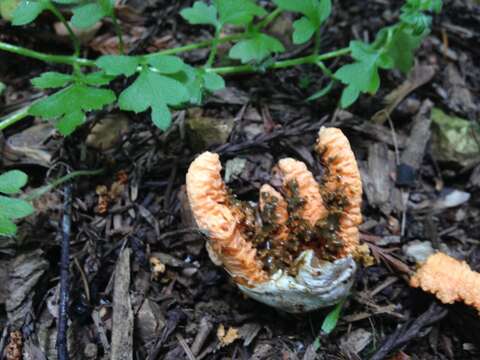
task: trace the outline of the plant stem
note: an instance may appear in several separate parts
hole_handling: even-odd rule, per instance
[[[22,47],[3,42],[0,41],[0,50],[1,50],[17,54],[23,56],[32,58],[46,62],[72,65],[77,64],[80,66],[95,66],[95,61],[87,59],[74,56],[64,55],[56,55],[39,52]]]
[[[261,29],[266,27],[267,26],[274,20],[275,20],[278,15],[280,15],[283,10],[279,8],[276,8],[274,11],[269,14],[255,26],[257,29]]]
[[[96,170],[81,170],[72,172],[66,175],[51,182],[51,183],[36,189],[29,193],[29,194],[23,199],[27,201],[31,201],[40,197],[54,188],[76,177],[81,176],[93,176],[101,174],[104,172],[104,169],[98,169]]]
[[[117,18],[113,11],[111,15],[111,16],[115,32],[119,41],[119,51],[122,55],[123,54],[125,53],[124,48],[124,44],[123,39],[122,32],[117,19]]]
[[[267,69],[278,69],[301,65],[306,64],[314,64],[318,62],[337,57],[349,54],[351,49],[347,47],[341,49],[318,55],[310,55],[303,57],[280,61],[278,61],[269,66]],[[207,71],[212,72],[219,74],[227,74],[244,73],[259,72],[259,70],[256,66],[248,65],[231,66],[225,67],[220,67],[208,69]]]
[[[1,131],[21,120],[28,116],[29,114],[29,110],[31,105],[27,105],[29,106],[26,106],[21,109],[20,110],[8,115],[5,119],[0,121],[0,131]]]
[[[208,69],[209,68],[210,68],[214,61],[217,53],[219,42],[220,32],[222,28],[221,26],[217,26],[211,48],[209,56],[206,63],[204,67]]]
[[[65,18],[55,5],[50,1],[49,2],[48,9],[60,20],[67,30],[68,32],[74,47],[74,56],[77,57],[80,55],[80,42],[78,38],[73,31],[70,25],[66,20]],[[74,65],[76,64],[71,64]]]

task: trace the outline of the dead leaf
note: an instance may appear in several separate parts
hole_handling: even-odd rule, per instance
[[[236,340],[240,338],[239,332],[237,328],[231,327],[226,330],[223,324],[220,324],[217,330],[217,337],[220,343],[219,344],[219,348],[224,347],[232,343]]]

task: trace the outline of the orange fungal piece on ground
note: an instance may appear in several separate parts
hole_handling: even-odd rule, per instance
[[[206,152],[199,156],[192,162],[186,177],[186,187],[191,209],[199,228],[208,231],[210,248],[214,251],[218,261],[222,262],[227,271],[238,281],[249,283],[259,283],[267,280],[267,275],[262,268],[262,263],[256,258],[256,251],[248,240],[244,237],[230,202],[228,193],[220,174],[221,166],[218,154]]]
[[[290,192],[289,197],[297,197],[304,202],[299,212],[300,217],[304,220],[308,222],[311,226],[315,226],[318,221],[326,217],[328,214],[327,210],[324,205],[320,192],[318,184],[311,173],[303,162],[290,158],[280,159],[278,166],[283,178],[283,184],[286,190]],[[295,194],[291,194],[292,190],[292,187],[295,187]]]
[[[418,287],[433,294],[444,303],[450,304],[456,301],[462,301],[466,304],[474,307],[480,312],[480,273],[472,271],[465,261],[460,261],[443,253],[439,252],[429,257],[420,267],[410,280],[411,287]]]
[[[344,199],[344,204],[332,204],[336,207],[342,207],[339,209],[339,227],[337,234],[343,242],[343,249],[344,255],[353,253],[359,242],[359,233],[358,226],[362,221],[361,209],[362,193],[362,186],[361,179],[354,153],[351,149],[349,141],[340,129],[336,128],[328,128],[322,127],[319,132],[316,145],[316,150],[320,155],[325,171],[321,188],[324,201],[331,197],[338,199],[339,196]]]

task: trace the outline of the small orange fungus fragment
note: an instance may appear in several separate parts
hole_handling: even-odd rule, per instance
[[[337,233],[340,238],[343,242],[343,251],[346,255],[352,253],[359,243],[359,233],[358,226],[362,221],[361,209],[362,191],[362,186],[361,179],[356,160],[348,140],[341,130],[336,128],[328,128],[322,127],[319,132],[316,149],[320,156],[325,170],[322,195],[327,202],[332,194],[339,194],[344,201],[344,204],[331,204],[336,207],[340,207],[339,226]],[[338,196],[333,197],[338,199]]]
[[[246,240],[237,221],[233,212],[234,207],[230,202],[228,193],[221,177],[221,166],[218,154],[206,152],[196,158],[190,166],[186,179],[186,186],[191,208],[198,226],[209,233],[209,244],[211,248],[230,274],[239,281],[261,282],[267,280],[267,275],[262,268],[262,264],[256,257],[256,252],[251,243]]]
[[[410,280],[411,287],[419,287],[424,290],[433,294],[444,303],[450,304],[456,301],[462,301],[466,304],[474,307],[480,312],[480,273],[472,271],[465,261],[460,261],[443,253],[439,252],[429,257],[420,267],[415,274]]]

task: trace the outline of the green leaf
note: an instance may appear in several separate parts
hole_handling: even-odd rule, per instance
[[[0,195],[0,207],[1,211],[0,216],[9,219],[17,219],[28,216],[34,212],[33,207],[29,203],[25,201],[20,199],[12,198]]]
[[[24,172],[17,170],[11,170],[0,175],[0,192],[6,194],[15,194],[19,192],[23,186],[27,183],[28,177]]]
[[[335,74],[335,77],[343,83],[347,85],[352,85],[360,91],[363,92],[367,92],[373,94],[378,90],[380,82],[380,76],[379,78],[378,68],[375,63],[359,62],[355,62],[355,63],[342,66]]]
[[[10,220],[4,217],[3,217],[0,212],[0,235],[5,236],[11,236],[16,234],[17,228],[15,224]]]
[[[179,81],[170,77],[154,72],[149,69],[144,69],[133,83],[119,95],[119,105],[122,110],[134,111],[136,113],[142,112],[150,108],[152,109],[152,119],[155,125],[164,131],[170,126],[171,118],[167,105],[178,105],[188,100],[188,92],[185,86]]]
[[[191,24],[195,25],[199,24],[210,25],[217,27],[218,23],[217,16],[217,8],[213,5],[208,5],[201,1],[196,1],[193,6],[194,7],[184,9],[180,11],[180,15]]]
[[[74,84],[32,105],[30,109],[29,113],[47,120],[53,120],[59,127],[59,131],[64,135],[68,135],[79,125],[84,122],[84,116],[80,117],[79,114],[88,111],[101,109],[115,100],[115,94],[110,90],[91,87],[81,84]]]
[[[105,16],[108,15],[99,3],[89,3],[87,4],[81,5],[73,8],[72,11],[73,15],[70,21],[73,26],[80,29],[87,28],[92,26]]]
[[[99,86],[109,84],[114,78],[114,76],[111,76],[106,74],[102,71],[99,71],[91,73],[87,74],[83,74],[80,78],[80,81],[88,85]]]
[[[223,78],[219,75],[215,73],[205,73],[203,77],[204,85],[207,90],[212,91],[217,91],[222,89],[225,88],[225,82]]]
[[[0,0],[0,16],[7,21],[11,21],[13,16],[13,14],[20,3],[20,0]]]
[[[0,82],[0,95],[2,95],[2,94],[5,90],[6,89],[6,85],[2,82]]]
[[[302,17],[294,22],[293,25],[294,30],[293,35],[293,44],[302,44],[308,41],[314,34],[317,29],[315,25],[306,17]]]
[[[185,65],[182,59],[178,57],[158,54],[151,55],[145,56],[147,63],[156,69],[159,73],[166,74],[171,74],[176,73],[182,70]]]
[[[257,5],[251,0],[213,0],[218,10],[221,25],[227,24],[238,25],[246,25],[250,23],[255,16],[264,16],[268,13],[263,8]]]
[[[302,14],[306,16],[310,21],[315,30],[316,31],[321,24],[330,16],[331,12],[331,0],[274,0],[275,3],[282,9],[289,11],[297,12]]]
[[[342,302],[338,303],[335,307],[326,317],[323,322],[321,329],[325,334],[330,334],[335,328],[339,319],[340,315],[344,302],[343,300]]]
[[[138,57],[122,55],[103,55],[96,61],[96,65],[106,72],[106,74],[116,76],[121,75],[130,76],[134,74],[139,64],[139,59]]]
[[[81,2],[83,0],[53,0],[53,2],[61,4],[76,4]]]
[[[322,89],[318,91],[306,99],[308,101],[313,101],[318,99],[328,94],[331,90],[333,86],[334,82],[332,81],[326,86]]]
[[[407,29],[396,29],[393,33],[390,45],[385,49],[390,58],[392,59],[394,67],[399,69],[405,74],[409,72],[414,63],[414,52],[420,45],[426,34],[416,35],[412,33],[409,33]]]
[[[353,104],[358,98],[360,94],[360,90],[354,86],[350,85],[345,88],[342,92],[340,103],[340,104],[342,108],[346,108]]]
[[[13,13],[12,24],[16,26],[25,25],[35,20],[38,16],[41,13],[48,8],[49,4],[47,0],[23,0]]]
[[[281,42],[275,38],[262,33],[255,33],[252,37],[238,42],[229,50],[229,57],[236,59],[240,59],[243,64],[252,61],[260,62],[271,54],[281,52],[285,50]]]
[[[30,81],[36,87],[41,89],[54,88],[63,87],[67,84],[71,82],[73,79],[72,75],[56,72],[46,72],[35,78]]]
[[[64,135],[67,136],[74,132],[76,128],[84,123],[85,119],[85,115],[82,111],[78,110],[69,113],[64,116],[54,123],[59,132]]]

